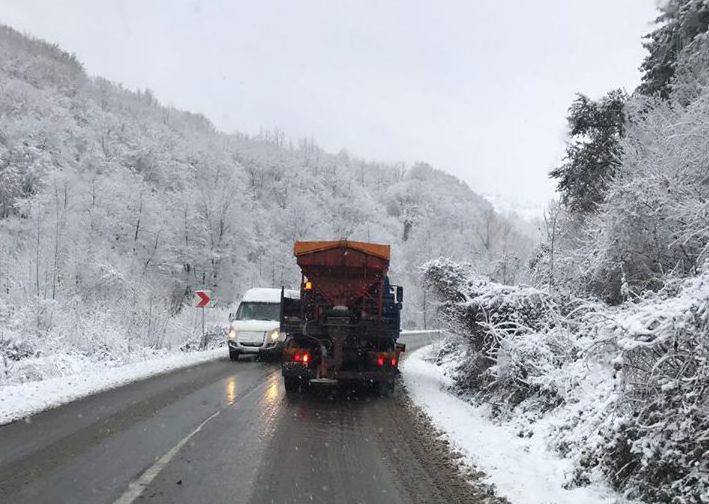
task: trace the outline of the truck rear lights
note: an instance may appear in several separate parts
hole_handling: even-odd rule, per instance
[[[398,363],[398,354],[395,352],[381,352],[379,353],[373,353],[370,358],[372,363],[376,363],[377,367],[384,368],[395,368]]]
[[[293,360],[296,362],[301,362],[305,364],[309,363],[310,357],[309,352],[296,352],[295,354],[294,352]]]

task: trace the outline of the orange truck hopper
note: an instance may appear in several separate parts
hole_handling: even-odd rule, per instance
[[[391,246],[345,240],[335,241],[306,241],[296,242],[294,246],[294,254],[303,274],[317,291],[321,293],[334,306],[352,306],[355,301],[363,297],[373,285],[382,283],[388,271]]]
[[[354,250],[389,261],[390,257],[390,245],[386,245],[346,240],[338,240],[336,241],[300,241],[295,243],[294,248],[294,255],[297,257],[308,254],[336,249],[350,249]]]

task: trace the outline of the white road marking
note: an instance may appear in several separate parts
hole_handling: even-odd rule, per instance
[[[151,466],[136,480],[128,485],[127,489],[113,504],[132,504],[150,484],[166,465],[171,461],[184,445],[204,427],[207,423],[220,414],[224,410],[218,410],[200,424],[191,432],[171,449],[161,457]]]

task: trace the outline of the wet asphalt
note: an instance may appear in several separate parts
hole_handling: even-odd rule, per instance
[[[286,396],[278,364],[244,360],[234,363],[225,358],[124,386],[0,427],[0,503],[107,503],[118,502],[185,503],[409,503],[450,501],[445,485],[426,458],[425,450],[417,450],[421,434],[405,425],[412,422],[402,412],[401,401],[367,392],[331,389]],[[433,336],[425,334],[403,337],[409,352],[432,341]]]

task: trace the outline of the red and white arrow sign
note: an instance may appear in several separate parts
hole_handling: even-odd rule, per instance
[[[209,305],[211,299],[210,295],[210,291],[201,290],[197,290],[195,293],[196,308],[203,308]]]

